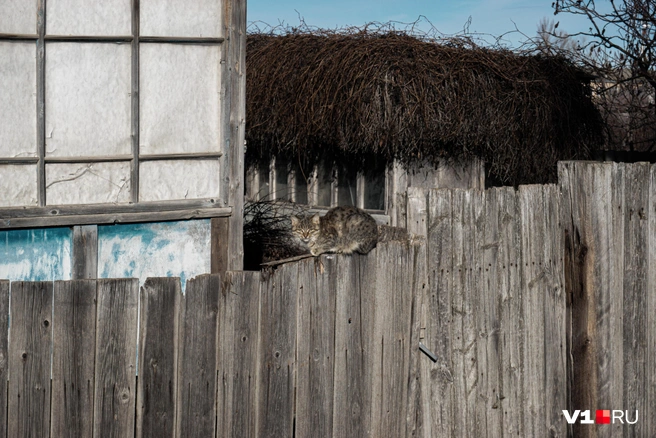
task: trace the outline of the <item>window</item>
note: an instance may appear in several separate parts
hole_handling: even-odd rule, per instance
[[[246,198],[251,201],[264,200],[285,200],[320,208],[328,208],[339,205],[353,205],[376,213],[385,212],[385,174],[384,169],[379,167],[362,171],[358,171],[341,166],[333,166],[323,162],[317,164],[308,169],[301,168],[298,164],[274,157],[269,164],[265,164],[247,169],[246,182]]]

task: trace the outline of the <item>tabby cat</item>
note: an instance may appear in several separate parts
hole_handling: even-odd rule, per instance
[[[318,213],[312,216],[306,216],[302,217],[296,216],[291,217],[293,235],[298,242],[308,247],[313,257],[325,253],[332,253],[351,254],[355,252],[365,254],[375,248],[378,241],[378,227],[372,216],[360,209],[352,206],[339,206],[331,209],[321,218]]]

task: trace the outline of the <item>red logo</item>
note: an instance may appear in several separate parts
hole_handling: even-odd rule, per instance
[[[610,410],[596,410],[595,421],[598,424],[610,424],[611,422]]]

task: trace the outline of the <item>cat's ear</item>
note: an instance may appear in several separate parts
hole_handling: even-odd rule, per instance
[[[300,222],[300,219],[296,216],[292,216],[290,217],[291,221],[291,224],[293,228],[299,227],[298,226]]]
[[[316,213],[311,219],[313,224],[320,224],[320,218],[319,213]]]

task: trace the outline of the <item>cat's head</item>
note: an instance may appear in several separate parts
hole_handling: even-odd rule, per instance
[[[316,241],[320,233],[320,217],[318,213],[312,216],[291,216],[292,233],[299,241],[306,245],[311,245]]]

